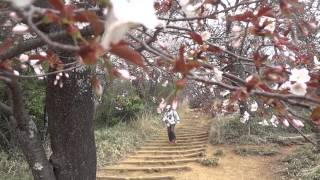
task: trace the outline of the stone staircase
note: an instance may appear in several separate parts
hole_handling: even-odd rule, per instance
[[[98,170],[97,175],[97,180],[171,180],[176,179],[176,175],[184,171],[191,171],[192,169],[187,163],[196,162],[204,155],[208,139],[208,135],[209,127],[208,122],[197,122],[199,116],[201,115],[194,113],[190,114],[189,118],[182,118],[181,124],[176,127],[177,144],[169,144],[165,126],[158,136],[146,141],[144,145],[136,150],[135,153],[129,156],[115,165],[103,167]]]

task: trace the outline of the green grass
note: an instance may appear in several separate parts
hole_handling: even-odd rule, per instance
[[[158,133],[164,126],[158,116],[148,113],[144,113],[139,116],[137,120],[126,123],[120,123],[110,128],[101,128],[95,131],[96,144],[97,148],[97,163],[98,167],[114,162],[125,156],[127,153],[131,152],[146,139]],[[33,178],[29,169],[28,165],[25,160],[21,153],[16,152],[11,156],[4,152],[0,152],[0,180],[32,180]]]
[[[293,153],[289,155],[282,160],[283,171],[283,175],[288,179],[290,178],[292,179],[315,180],[319,180],[320,178],[320,153],[316,151],[316,150],[312,145],[308,144],[300,147]]]
[[[15,153],[15,155],[11,157],[5,152],[0,152],[0,180],[32,180],[33,178],[29,170],[28,164],[26,162],[24,158],[21,154],[19,156],[19,153]]]
[[[261,147],[241,147],[237,146],[234,151],[235,151],[235,153],[241,156],[246,156],[250,155],[257,156],[271,156],[275,155],[279,153],[279,148],[278,146],[266,147],[265,146]]]
[[[304,141],[303,139],[299,140],[292,140],[284,138],[278,138],[281,137],[285,137],[300,136],[292,130],[294,128],[285,128],[281,126],[277,127],[267,126],[263,126],[259,125],[257,117],[252,119],[250,126],[250,134],[249,132],[249,128],[247,124],[242,123],[239,119],[240,119],[239,114],[233,114],[224,116],[221,115],[216,117],[211,126],[210,135],[210,142],[213,144],[237,144],[239,145],[244,144],[248,144],[255,145],[262,144],[275,143],[281,145],[298,144]],[[311,132],[306,129],[307,133]]]
[[[132,121],[128,123],[120,123],[110,128],[100,129],[95,132],[97,148],[97,157],[98,167],[108,164],[113,163],[123,157],[127,154],[134,151],[135,148],[142,143],[148,138],[158,133],[163,127],[163,125],[159,117],[148,113],[143,113],[138,119],[137,121]]]

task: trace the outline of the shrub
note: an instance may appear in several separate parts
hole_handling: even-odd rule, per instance
[[[137,114],[141,112],[144,108],[143,101],[137,96],[131,96],[127,97],[121,96],[116,96],[115,100],[114,115],[116,117],[121,117],[122,121],[127,121],[133,119],[135,119]]]
[[[259,156],[271,156],[275,155],[279,153],[279,147],[278,147],[272,146],[274,147],[236,147],[235,149],[235,153],[242,156],[252,155]]]
[[[224,154],[223,150],[219,149],[217,150],[212,154],[215,156],[223,156]]]
[[[238,119],[240,119],[239,114],[228,115],[224,116],[220,115],[216,117],[211,126],[210,135],[210,142],[213,144],[255,144],[276,143],[285,145],[288,144],[293,144],[300,143],[304,140],[294,141],[290,140],[290,138],[284,138],[286,137],[297,136],[297,133],[291,133],[294,132],[293,128],[286,128],[279,125],[279,127],[267,126],[263,126],[258,123],[261,120],[257,117],[250,119],[250,131],[247,123],[243,123]],[[305,129],[306,132],[309,129]]]
[[[210,157],[212,158],[203,158],[199,160],[199,163],[204,166],[213,167],[218,166],[219,162],[219,159],[215,157]]]
[[[118,124],[110,128],[102,128],[96,131],[95,133],[97,148],[97,156],[98,166],[102,166],[116,161],[130,152],[134,151],[135,147],[139,145],[144,142],[144,140],[158,133],[162,125],[163,125],[158,116],[148,113],[143,113],[139,115],[136,121],[125,122],[121,122]]]
[[[312,145],[308,144],[300,147],[294,153],[289,155],[282,160],[282,164],[284,168],[283,173],[287,178],[291,178],[309,180],[316,180],[320,179],[320,165],[319,167],[320,159],[320,155],[318,151]]]
[[[97,109],[96,118],[95,118],[99,126],[100,125],[113,126],[119,123],[120,122],[126,122],[131,120],[136,119],[136,117],[144,108],[144,104],[142,100],[137,96],[123,96],[119,95],[115,96],[108,94],[103,97],[103,101],[102,102]]]

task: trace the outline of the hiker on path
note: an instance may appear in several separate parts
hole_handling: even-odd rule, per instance
[[[170,144],[176,144],[176,136],[174,130],[176,124],[180,123],[180,118],[177,112],[169,105],[167,105],[165,109],[165,113],[164,116],[162,120],[166,123],[168,134],[168,136]]]

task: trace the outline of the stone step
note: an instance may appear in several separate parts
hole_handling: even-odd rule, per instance
[[[150,146],[186,146],[191,145],[189,146],[194,145],[203,145],[207,143],[209,141],[205,140],[202,140],[204,141],[188,142],[179,142],[178,140],[177,144],[169,144],[169,142],[151,142],[144,144],[145,147]]]
[[[174,176],[148,176],[142,177],[144,176],[132,177],[127,177],[111,176],[101,176],[97,177],[97,180],[173,180],[175,179]]]
[[[208,139],[208,137],[204,137],[202,138],[186,139],[182,140],[177,138],[177,143],[190,143],[197,142],[201,141],[199,142],[207,141]],[[162,139],[148,140],[144,142],[146,143],[169,143],[168,137],[167,139]]]
[[[172,171],[190,171],[191,169],[191,167],[187,166],[163,166],[145,167],[122,167],[118,166],[120,167],[105,167],[100,169],[100,171],[114,171],[122,173],[123,172],[138,172],[136,171],[151,173],[165,172]]]
[[[208,131],[204,132],[179,132],[181,133],[177,132],[176,131],[176,135],[180,137],[180,136],[184,137],[189,136],[196,136],[209,135]],[[154,138],[161,137],[165,137],[169,136],[167,134],[167,132],[162,132],[164,133],[157,135],[159,136],[154,136]]]
[[[193,153],[201,151],[205,151],[205,148],[196,148],[198,149],[184,150],[143,150],[137,151],[134,153],[139,154],[155,154],[153,155],[160,154],[169,154],[167,155],[174,154],[186,154]]]
[[[206,134],[198,135],[192,135],[186,136],[188,135],[182,135],[176,134],[177,138],[177,140],[183,140],[188,139],[199,138],[208,137],[208,133],[204,133]],[[168,138],[168,136],[166,135],[163,136],[155,137],[154,140],[159,140],[163,139],[167,140]]]
[[[178,159],[198,157],[202,157],[205,153],[202,151],[198,152],[186,154],[172,155],[140,155],[142,154],[138,155],[131,156],[128,158],[132,159],[136,159],[153,160],[169,160],[167,159],[173,160]]]
[[[192,142],[203,141],[208,140],[208,136],[189,138],[180,139],[178,135],[177,136],[176,134],[177,142],[183,143]],[[146,140],[145,143],[160,142],[168,142],[169,140],[167,136],[166,138],[156,139],[150,140]]]
[[[209,131],[209,129],[177,129],[175,130],[176,134],[190,133],[193,134],[194,132],[194,134],[198,133],[197,134],[201,133],[205,133]],[[161,135],[165,135],[167,132],[166,128],[165,130],[160,130],[159,134]]]
[[[172,146],[166,147],[160,146],[162,147],[156,146],[145,147],[145,146],[138,148],[140,150],[183,150],[188,149],[199,148],[203,148],[207,145],[197,145],[193,146]]]
[[[200,158],[188,158],[183,159],[177,159],[161,160],[128,160],[120,162],[120,164],[127,164],[144,165],[173,165],[181,163],[185,163],[194,162],[198,161]]]
[[[209,127],[175,127],[176,130],[198,130],[209,129]],[[168,129],[164,127],[165,128],[161,129],[162,131]]]

